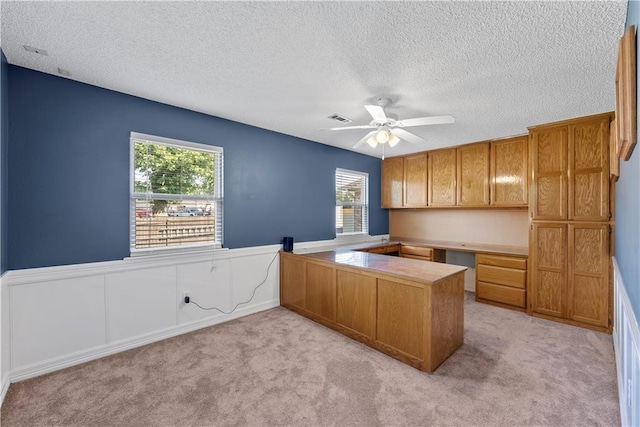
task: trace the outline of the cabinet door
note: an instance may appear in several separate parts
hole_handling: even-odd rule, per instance
[[[497,141],[491,143],[491,206],[528,206],[528,138],[524,136]]]
[[[336,284],[335,279],[336,273],[334,268],[307,262],[306,265],[306,309],[318,316],[326,319],[335,322],[336,318]]]
[[[569,274],[567,300],[567,317],[573,320],[603,327],[608,327],[609,311],[609,297],[610,293],[609,278],[609,225],[600,223],[593,224],[569,224]]]
[[[386,280],[378,279],[377,320],[377,331],[376,336],[378,341],[422,360],[423,356],[424,342],[416,337],[424,337],[425,313],[424,292],[423,288]]]
[[[457,148],[457,205],[462,206],[484,206],[489,205],[489,143],[481,143],[467,145]]]
[[[285,254],[281,254],[281,261],[280,288],[280,296],[281,304],[285,306],[292,305],[301,308],[305,308],[306,291],[305,280],[305,261],[291,257]]]
[[[567,185],[566,181],[567,159],[567,126],[536,130],[532,131],[531,150],[532,171],[533,179],[530,198],[530,211],[533,219],[556,220],[567,220]]]
[[[439,150],[429,152],[428,159],[428,202],[429,206],[455,206],[456,202],[456,148]]]
[[[404,188],[405,192],[404,199],[404,207],[427,207],[427,153],[420,154],[404,157]]]
[[[531,279],[530,297],[532,311],[550,316],[565,317],[566,286],[567,274],[567,224],[548,223],[546,224],[533,224],[531,251],[530,257]]]
[[[569,170],[569,207],[568,212],[570,220],[596,221],[609,219],[609,120],[601,118],[569,125],[569,143],[568,148]]]
[[[337,308],[336,319],[337,323],[359,333],[363,334],[372,339],[376,338],[377,287],[377,282],[375,277],[339,270],[337,272]]]
[[[404,165],[404,159],[401,157],[395,157],[393,158],[388,158],[382,161],[382,172],[381,177],[382,187],[381,191],[382,207],[385,208],[399,208],[403,206],[403,183],[404,175],[403,171]]]

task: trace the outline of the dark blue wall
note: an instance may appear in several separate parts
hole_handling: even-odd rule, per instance
[[[370,181],[370,235],[386,234],[388,230],[388,213],[380,207],[380,160],[375,158],[242,124],[9,65],[9,223],[9,269],[16,269],[122,259],[129,255],[129,135],[131,131],[225,147],[225,187],[224,246],[234,248],[279,243],[283,235],[293,235],[296,241],[325,240],[335,238],[335,201],[334,174],[337,167],[368,172]]]
[[[636,318],[640,320],[640,152],[640,147],[636,147],[629,161],[621,161],[620,170],[620,176],[616,188],[616,206],[615,257],[634,311]],[[629,1],[627,14],[626,27],[635,25],[637,29],[640,24],[640,3],[633,1]],[[636,69],[640,72],[640,66]]]
[[[4,273],[8,267],[8,182],[8,101],[8,65],[4,54],[0,49],[0,154],[0,274]]]

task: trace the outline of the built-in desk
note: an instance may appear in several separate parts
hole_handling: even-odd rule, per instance
[[[345,250],[303,254],[281,252],[280,289],[281,305],[423,371],[432,372],[463,343],[464,317],[464,273],[466,267],[394,257],[372,253]]]
[[[373,245],[359,250],[371,252],[385,253],[384,248],[393,248],[400,256],[444,262],[446,258],[445,251],[471,252],[476,254],[475,261],[476,274],[474,286],[476,301],[482,302],[520,311],[525,311],[527,302],[527,247],[455,242],[406,239],[396,239],[386,243]],[[414,255],[420,247],[430,256],[426,257]]]
[[[424,240],[400,238],[396,239],[392,238],[389,243],[371,245],[370,248],[394,244],[418,246],[422,246],[435,249],[456,251],[461,252],[486,253],[487,254],[503,255],[528,256],[528,247],[517,246],[499,245],[476,243],[469,243],[445,241]]]

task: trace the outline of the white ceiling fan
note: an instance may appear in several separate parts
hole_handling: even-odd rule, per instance
[[[426,143],[424,139],[403,129],[407,127],[455,123],[454,117],[450,115],[436,116],[415,118],[403,120],[397,120],[387,117],[382,106],[378,105],[365,105],[365,107],[373,119],[368,125],[351,126],[323,129],[319,129],[329,131],[359,129],[375,129],[363,137],[353,148],[360,148],[365,142],[374,148],[379,144],[384,144],[388,143],[390,147],[394,147],[401,139],[409,142],[413,144]]]

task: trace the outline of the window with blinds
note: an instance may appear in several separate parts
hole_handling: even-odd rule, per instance
[[[368,234],[368,174],[359,172],[342,169],[336,169],[335,181],[336,187],[336,235],[363,234]]]
[[[130,248],[132,252],[173,247],[212,245],[221,248],[223,240],[223,148],[135,133],[131,133],[131,192],[130,215]]]

